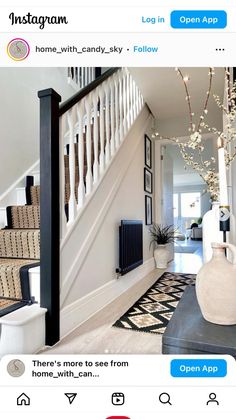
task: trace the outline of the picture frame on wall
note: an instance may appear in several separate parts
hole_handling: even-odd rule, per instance
[[[146,192],[151,194],[152,192],[152,172],[151,172],[146,168],[144,168],[144,189]]]
[[[147,225],[151,225],[153,221],[152,220],[152,197],[145,195],[145,224]]]
[[[145,134],[144,144],[145,148],[145,164],[150,170],[152,167],[152,142],[149,137]]]

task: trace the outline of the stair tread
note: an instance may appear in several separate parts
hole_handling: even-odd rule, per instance
[[[6,324],[15,325],[17,326],[25,324],[30,321],[35,317],[44,316],[47,311],[48,310],[42,307],[41,308],[39,304],[33,303],[35,304],[27,305],[25,303],[25,307],[22,308],[17,314],[13,312],[1,319],[0,320],[0,324]]]
[[[22,268],[26,268],[27,271],[30,266],[36,266],[35,264],[39,263],[39,260],[26,259],[4,258],[0,258],[0,297],[15,298],[20,299],[29,300],[30,296],[29,295],[28,284],[28,280],[23,275]]]
[[[8,299],[1,297],[0,298],[0,309],[8,307],[14,304],[19,303],[19,301],[12,299]]]
[[[19,309],[19,308],[23,307],[28,303],[26,302],[13,300],[0,297],[0,317],[4,316],[14,311]]]
[[[40,207],[37,205],[25,205],[21,206],[13,206],[7,207],[8,225],[9,228],[18,229],[39,229],[40,227]]]
[[[33,259],[15,258],[9,258],[3,257],[5,258],[0,257],[0,268],[1,270],[1,265],[7,265],[15,267],[17,267],[31,264],[33,265],[37,263],[39,263],[40,260],[38,259]]]
[[[31,259],[40,259],[40,229],[4,229],[0,231],[0,257],[12,258]]]

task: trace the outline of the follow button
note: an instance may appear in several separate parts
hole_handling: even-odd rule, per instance
[[[227,13],[224,11],[173,11],[171,14],[171,24],[172,28],[177,29],[224,29],[227,25]]]
[[[227,376],[227,362],[223,359],[176,359],[171,361],[171,377],[188,378],[198,377],[211,378],[221,378]]]

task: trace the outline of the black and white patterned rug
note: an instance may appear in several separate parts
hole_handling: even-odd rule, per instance
[[[163,334],[168,323],[171,318],[176,307],[186,287],[187,286],[195,284],[196,275],[192,274],[172,273],[167,272],[162,275],[146,293],[118,320],[112,325],[116,327],[138,331],[153,333]]]

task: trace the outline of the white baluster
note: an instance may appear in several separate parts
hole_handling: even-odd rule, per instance
[[[123,105],[124,115],[123,119],[124,135],[125,136],[127,132],[127,98],[126,81],[126,73],[124,73],[123,78]]]
[[[79,89],[83,88],[82,87],[82,67],[79,67],[79,74],[78,81]]]
[[[85,98],[86,118],[86,123],[87,121],[86,130],[86,158],[87,164],[86,185],[86,195],[90,194],[92,190],[92,162],[91,156],[92,158],[91,151],[91,94],[90,94]]]
[[[144,104],[144,99],[141,93],[141,105],[143,108]]]
[[[105,155],[104,151],[105,145],[105,138],[104,131],[105,127],[104,120],[104,92],[103,85],[99,90],[100,105],[99,120],[100,124],[99,128],[100,146],[99,166],[99,170],[101,175],[104,172],[105,168]]]
[[[141,110],[141,93],[138,88],[138,112],[142,111]]]
[[[78,86],[78,67],[75,67],[75,81]]]
[[[81,67],[81,88],[84,88],[85,84],[84,83],[84,74],[85,68],[83,67]]]
[[[134,80],[133,79],[132,85],[133,83],[132,87],[133,95],[133,121],[135,121],[136,117],[136,96],[135,94],[136,88]]]
[[[87,84],[91,83],[90,82],[90,67],[87,67]]]
[[[79,129],[78,150],[78,157],[79,175],[78,196],[78,208],[81,208],[83,205],[85,197],[84,173],[84,132],[83,128],[84,110],[84,99],[82,99],[77,106],[77,110]]]
[[[75,129],[76,119],[75,106],[67,112],[67,117],[69,129],[69,158],[70,188],[69,209],[69,218],[68,223],[72,223],[74,221],[76,214],[76,209],[77,203],[76,205],[75,188],[75,145],[74,147],[75,141]]]
[[[90,82],[92,82],[94,80],[93,75],[93,69],[95,68],[91,67],[90,68]]]
[[[127,99],[127,130],[129,130],[130,126],[130,88],[129,77],[129,73],[127,70],[126,79],[126,83]]]
[[[59,150],[60,172],[60,224],[60,235],[61,239],[65,236],[67,229],[67,223],[65,209],[65,171],[64,150],[64,138],[66,130],[66,118],[64,113],[60,119],[60,123],[59,134],[60,132],[59,141]]]
[[[137,118],[138,112],[138,92],[136,84],[135,87],[135,114]]]
[[[120,143],[119,132],[119,79],[117,75],[115,77],[115,145],[116,151],[118,148]]]
[[[133,99],[133,80],[131,76],[130,74],[130,121],[131,127],[134,121],[134,116]]]
[[[136,119],[137,115],[137,103],[136,90],[136,86],[134,81],[133,93],[134,97],[133,101],[134,111],[134,120]]]
[[[110,102],[110,96],[109,81],[105,82],[105,129],[105,136],[106,140],[105,153],[105,164],[108,165],[110,161],[110,108],[109,110]]]
[[[133,98],[134,102],[133,100],[134,112],[134,120],[136,119],[137,115],[137,109],[136,100],[137,102],[136,95],[136,85],[134,80],[133,82],[133,94],[134,100]]]
[[[93,92],[92,97],[93,95],[93,114],[94,118],[93,129],[93,137],[94,155],[93,174],[93,180],[95,184],[98,180],[99,176],[99,172],[98,153],[98,119],[97,110],[98,96],[97,89]]]
[[[114,79],[113,76],[110,82],[110,90],[111,94],[110,99],[110,113],[111,111],[110,120],[111,121],[110,126],[111,135],[110,148],[111,156],[113,156],[115,152],[115,119],[114,100]]]
[[[124,120],[123,115],[123,81],[122,72],[123,71],[119,72],[119,124],[120,138],[120,142],[122,142],[124,137],[123,120]]]
[[[141,103],[141,110],[144,104],[143,96],[142,95],[140,91]]]

